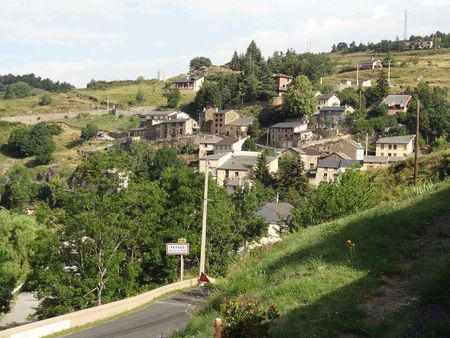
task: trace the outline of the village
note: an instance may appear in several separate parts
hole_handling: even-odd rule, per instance
[[[200,112],[198,122],[184,112],[170,111],[156,111],[140,113],[141,127],[127,131],[128,141],[145,140],[154,143],[170,140],[172,145],[190,140],[198,147],[197,169],[201,173],[208,171],[215,179],[219,185],[223,186],[231,193],[239,187],[252,184],[253,173],[259,156],[263,150],[272,152],[269,161],[270,173],[277,174],[279,156],[292,156],[300,158],[311,185],[317,186],[322,182],[333,182],[338,175],[350,168],[365,170],[376,167],[384,167],[411,157],[414,153],[414,135],[407,135],[388,137],[380,137],[370,142],[375,151],[369,152],[369,139],[362,144],[353,140],[351,134],[342,134],[339,130],[347,115],[354,112],[356,108],[342,104],[337,94],[323,94],[318,91],[313,94],[317,100],[317,110],[312,116],[299,119],[291,119],[271,125],[258,145],[259,151],[249,151],[245,146],[247,140],[251,138],[255,117],[241,117],[238,109],[205,108]],[[400,112],[405,113],[412,104],[411,94],[388,94],[381,103],[387,106],[389,116]],[[274,74],[273,79],[277,96],[271,100],[271,105],[280,106],[293,78],[283,74]],[[204,81],[204,77],[189,76],[172,81],[173,86],[183,92],[197,93]],[[361,79],[357,77],[356,81],[347,80],[335,86],[337,90],[354,86],[371,87],[373,82],[369,79]],[[371,58],[367,60],[361,60],[357,69],[367,69],[379,72],[383,67],[380,59]]]

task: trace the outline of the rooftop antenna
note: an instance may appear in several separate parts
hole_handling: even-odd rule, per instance
[[[407,11],[405,8],[405,12],[404,27],[404,41],[408,40],[407,39]]]

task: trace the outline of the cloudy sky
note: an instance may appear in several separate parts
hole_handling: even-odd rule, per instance
[[[159,69],[169,77],[186,71],[191,57],[202,55],[210,57],[214,64],[223,64],[229,60],[234,50],[244,51],[249,42],[254,38],[266,57],[276,50],[294,49],[305,52],[309,40],[313,51],[329,51],[332,44],[339,41],[377,41],[383,38],[403,37],[404,9],[408,10],[408,34],[428,34],[437,30],[450,32],[450,0],[398,0],[385,1],[347,0],[343,1],[265,0],[0,0],[0,74],[32,72],[55,80],[68,81],[82,88],[92,78],[97,80],[134,79],[141,75],[147,78],[155,78]]]

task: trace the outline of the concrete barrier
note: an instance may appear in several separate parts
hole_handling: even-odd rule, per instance
[[[36,338],[41,337],[71,328],[91,323],[96,321],[105,319],[137,308],[168,292],[175,291],[194,286],[198,284],[197,278],[193,278],[188,280],[167,285],[144,293],[133,297],[95,307],[43,320],[5,330],[0,332],[0,338]]]

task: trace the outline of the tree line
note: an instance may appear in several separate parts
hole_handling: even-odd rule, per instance
[[[28,84],[31,87],[45,90],[51,92],[66,92],[70,90],[76,88],[67,82],[53,81],[47,78],[42,78],[32,73],[29,74],[19,75],[8,74],[6,75],[0,75],[0,91],[7,91],[8,86],[12,85],[19,82]]]
[[[371,42],[365,44],[361,42],[358,45],[354,40],[350,43],[344,42],[340,42],[336,44],[333,44],[331,51],[334,52],[342,52],[347,53],[371,51],[376,52],[397,52],[402,51],[408,49],[408,44],[423,40],[434,41],[438,47],[443,48],[450,48],[450,34],[448,34],[437,31],[436,33],[428,35],[421,36],[417,35],[411,35],[407,41],[400,40],[398,36],[395,40],[389,40],[385,39],[375,43]]]

